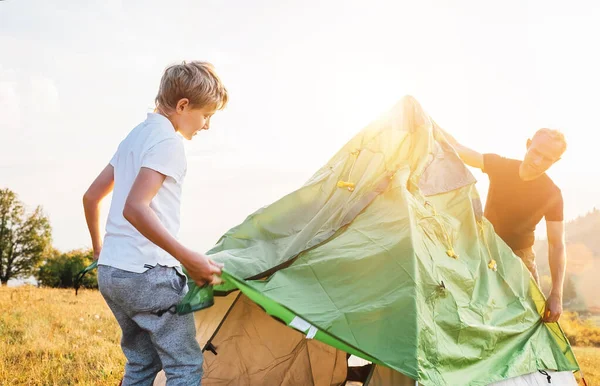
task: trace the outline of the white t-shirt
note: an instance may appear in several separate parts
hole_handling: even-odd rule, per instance
[[[162,223],[172,236],[177,237],[180,225],[180,202],[183,182],[187,168],[187,164],[182,139],[168,119],[160,114],[149,113],[146,120],[132,130],[120,144],[110,163],[114,168],[114,187],[111,205],[107,221],[105,237],[98,264],[106,265],[128,271],[141,273],[158,264],[171,267],[181,265],[176,259],[142,235],[123,216],[124,204],[141,167],[149,168],[167,176],[150,205]]]

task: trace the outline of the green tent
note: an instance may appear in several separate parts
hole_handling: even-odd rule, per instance
[[[413,97],[404,97],[390,110],[355,136],[301,188],[250,215],[244,222],[227,232],[208,254],[225,265],[225,285],[216,288],[216,305],[196,314],[198,336],[205,353],[204,385],[342,385],[346,377],[346,352],[373,363],[368,385],[398,385],[419,383],[423,385],[484,385],[545,370],[567,371],[571,383],[578,365],[568,342],[557,323],[545,324],[540,320],[545,298],[520,260],[495,233],[490,223],[482,216],[482,208],[474,183],[474,178],[444,139],[436,136],[435,123]],[[191,309],[200,291],[193,285],[181,307]]]

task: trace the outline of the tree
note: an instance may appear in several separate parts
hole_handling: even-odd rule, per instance
[[[6,285],[9,279],[26,276],[31,274],[51,244],[51,228],[48,218],[44,215],[40,205],[30,214],[26,214],[24,206],[15,193],[8,189],[0,189],[0,281],[2,286]]]
[[[89,265],[93,260],[93,252],[90,248],[89,250],[74,250],[69,252],[63,253],[57,250],[53,250],[36,272],[36,277],[42,286],[66,288],[73,287],[75,275]],[[81,285],[88,288],[97,288],[97,283],[96,272],[92,271],[85,275],[82,281]]]

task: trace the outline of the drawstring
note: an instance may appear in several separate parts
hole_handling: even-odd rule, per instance
[[[168,312],[171,314],[176,314],[176,304],[173,305],[169,307],[169,308],[151,312],[149,313],[159,316],[157,317],[161,317],[164,313]]]
[[[552,383],[551,380],[551,376],[544,370],[539,370],[539,372],[547,377],[547,379],[548,383]]]

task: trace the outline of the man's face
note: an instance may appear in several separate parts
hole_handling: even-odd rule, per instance
[[[560,140],[553,138],[549,135],[544,133],[539,133],[534,136],[532,140],[528,140],[527,145],[527,152],[519,171],[520,176],[522,180],[527,181],[533,180],[539,177],[543,174],[556,162],[560,159],[564,150],[564,144]]]

